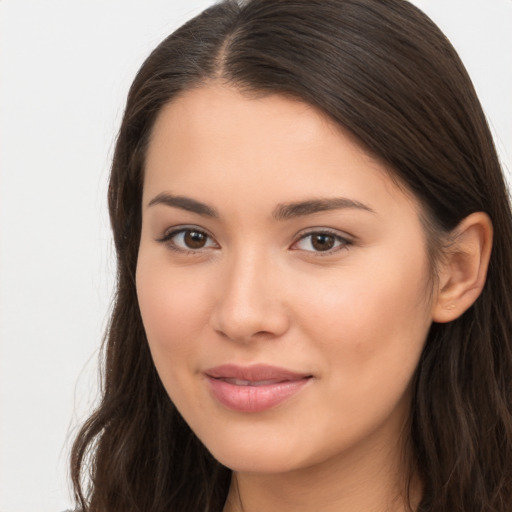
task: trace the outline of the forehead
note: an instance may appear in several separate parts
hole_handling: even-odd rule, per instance
[[[164,106],[157,118],[150,141],[150,152],[156,150],[161,143],[167,145],[174,140],[179,140],[181,147],[185,150],[183,143],[199,145],[204,148],[214,145],[230,144],[232,150],[225,157],[235,149],[231,144],[235,142],[252,147],[254,153],[258,143],[266,143],[259,149],[263,152],[278,146],[284,150],[292,144],[295,151],[308,148],[324,139],[326,134],[341,132],[340,128],[318,109],[304,102],[281,95],[275,94],[253,96],[233,88],[213,85],[193,89],[185,92]]]
[[[231,202],[239,201],[241,206],[255,202],[269,206],[278,202],[302,200],[306,197],[323,197],[335,194],[366,202],[395,200],[399,196],[406,199],[412,208],[416,208],[415,201],[396,186],[384,164],[373,158],[359,145],[351,135],[316,108],[306,103],[277,94],[255,97],[250,97],[234,89],[220,86],[208,86],[188,91],[165,106],[159,114],[150,139],[146,161],[144,189],[145,200],[163,191],[190,195],[191,191],[207,203],[229,190]]]

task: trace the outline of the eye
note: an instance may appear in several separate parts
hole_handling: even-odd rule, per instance
[[[293,244],[292,249],[312,252],[327,253],[331,253],[344,248],[345,248],[352,243],[350,241],[337,234],[327,231],[319,231],[315,232],[310,232],[300,237],[300,238],[297,242]]]
[[[163,242],[169,245],[171,249],[179,251],[187,251],[191,252],[198,251],[209,248],[218,248],[218,244],[205,232],[197,228],[179,228],[166,233],[158,242]]]

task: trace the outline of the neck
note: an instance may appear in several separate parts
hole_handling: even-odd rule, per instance
[[[410,512],[406,496],[407,478],[406,464],[400,447],[391,447],[377,453],[373,450],[368,451],[371,457],[364,457],[359,450],[299,470],[278,474],[234,473],[224,512],[308,512],[312,510],[322,512]],[[417,507],[421,493],[421,485],[418,478],[413,478],[410,487],[410,504],[413,510]]]

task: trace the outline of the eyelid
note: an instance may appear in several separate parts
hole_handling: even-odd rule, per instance
[[[332,228],[320,227],[309,228],[298,233],[290,247],[291,250],[297,250],[308,253],[315,254],[315,256],[326,256],[334,254],[338,251],[346,248],[354,244],[354,237],[344,232],[341,232]],[[171,249],[177,252],[197,254],[203,251],[220,248],[220,246],[214,237],[205,229],[196,225],[177,225],[169,228],[165,230],[162,236],[155,239],[157,242],[165,244]],[[333,236],[340,243],[336,246],[330,249],[324,251],[320,251],[301,249],[294,247],[306,238],[317,234],[321,234]],[[172,241],[174,236],[187,231],[195,231],[204,234],[214,244],[214,248],[211,245],[195,249],[193,248],[182,247]]]
[[[296,241],[289,247],[293,250],[300,250],[307,253],[315,254],[315,256],[326,256],[331,255],[354,244],[354,237],[346,233],[331,228],[321,227],[317,227],[313,228],[309,228],[299,233],[296,237]],[[294,248],[298,243],[306,238],[316,234],[324,234],[332,236],[337,240],[342,242],[341,244],[331,249],[324,251],[319,251],[300,249]]]
[[[162,236],[155,239],[157,242],[165,244],[171,249],[177,252],[188,253],[199,253],[205,250],[209,250],[213,248],[219,248],[220,246],[214,237],[205,229],[195,225],[177,225],[169,228],[165,230]],[[187,231],[195,231],[203,234],[207,236],[209,240],[213,241],[216,247],[209,246],[196,249],[191,248],[181,247],[174,243],[173,244],[172,238],[181,233],[185,232]]]

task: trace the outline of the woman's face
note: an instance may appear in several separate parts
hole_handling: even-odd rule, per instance
[[[361,460],[395,449],[408,414],[410,385],[432,320],[433,297],[425,241],[417,202],[397,187],[382,164],[368,156],[346,133],[311,106],[276,94],[254,99],[222,86],[209,86],[187,92],[161,110],[148,147],[143,199],[143,223],[137,271],[138,298],[151,352],[165,389],[188,424],[217,459],[237,471],[281,472],[352,457]]]

